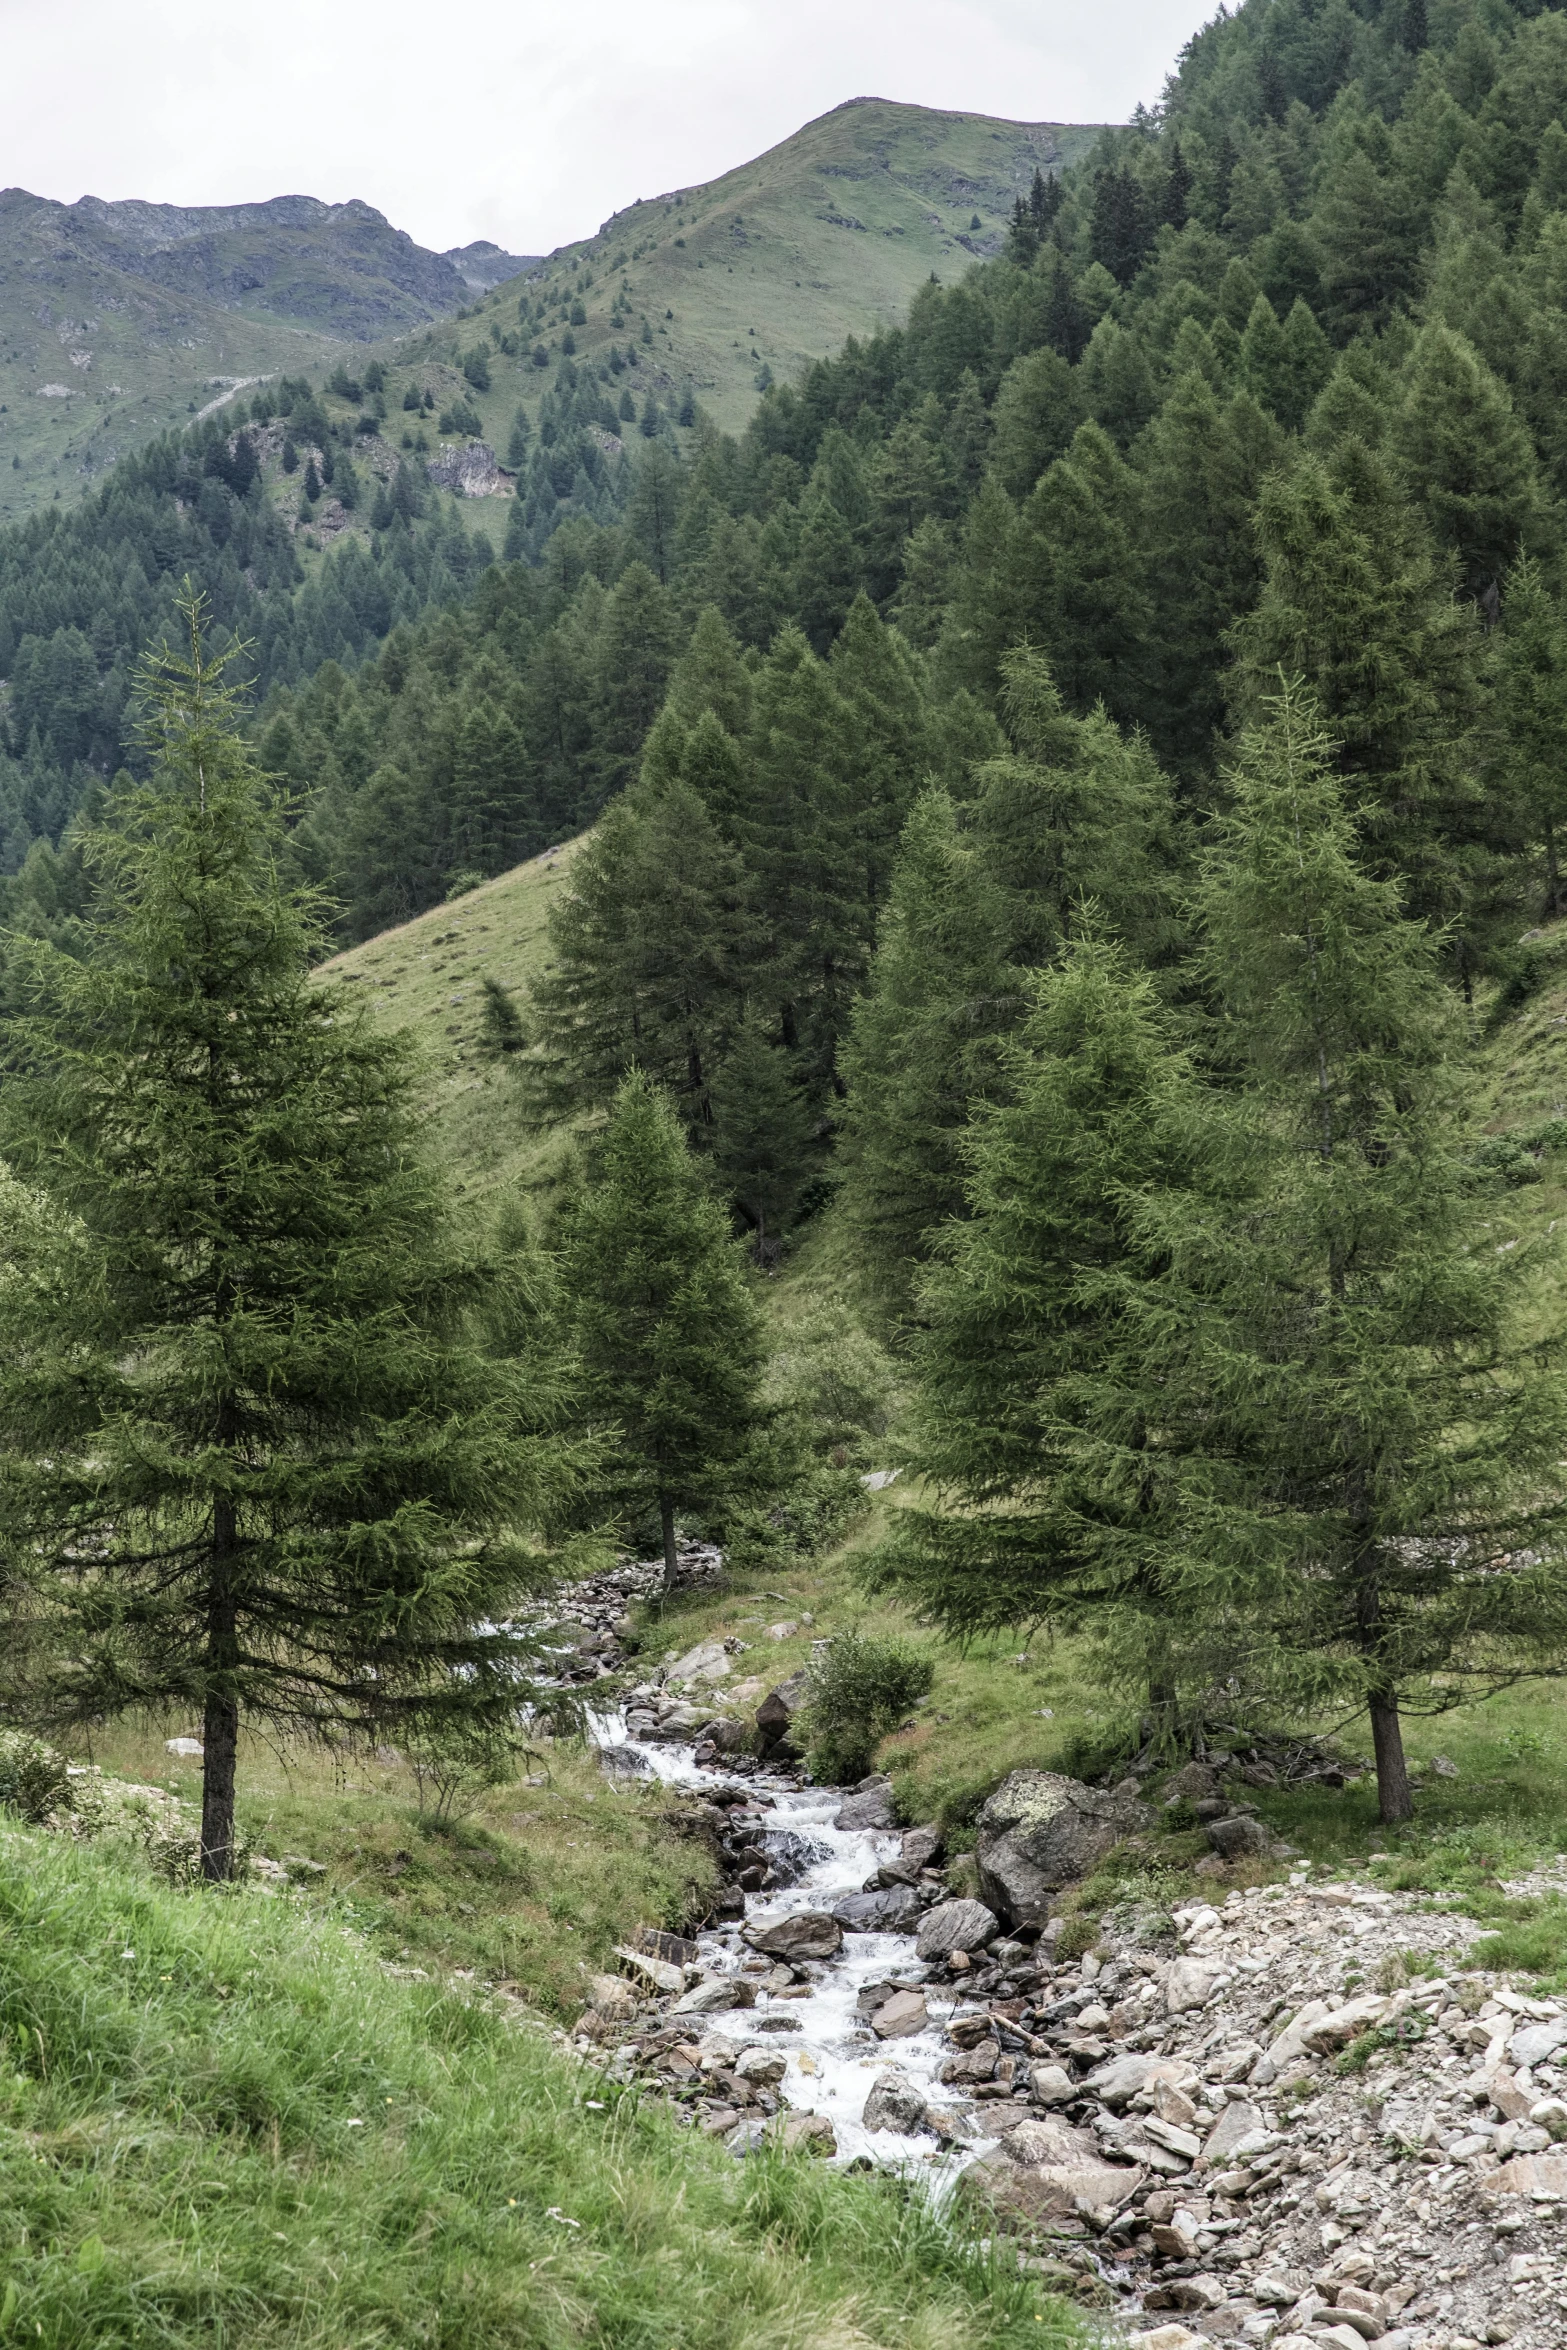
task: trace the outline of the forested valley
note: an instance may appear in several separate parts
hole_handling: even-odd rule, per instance
[[[429,387],[286,380],[127,459],[79,505],[0,532],[0,1204],[0,1801],[52,1838],[128,1837],[175,1886],[131,1915],[107,1860],[0,1869],[0,1902],[88,1954],[95,2025],[34,1965],[18,2001],[18,2100],[74,2129],[123,2093],[240,2149],[272,2242],[349,2240],[310,2342],[430,2340],[429,2259],[467,2341],[660,2340],[669,2270],[703,2276],[688,2339],[717,2350],[797,2284],[812,2339],[1079,2342],[1093,2312],[1174,2313],[1157,2350],[1383,2339],[1403,2350],[1553,2338],[1532,2288],[1560,2283],[1536,2204],[1567,2194],[1560,1683],[1567,1646],[1567,567],[1567,13],[1517,0],[1243,0],[1189,41],[1158,104],[1019,193],[1003,249],[759,401],[741,434],[531,332],[531,297],[461,368],[549,375],[485,477],[507,520],[470,522],[423,438]],[[179,1906],[261,1880],[282,1981],[336,1986],[261,1999],[234,1935]],[[103,2256],[53,2274],[18,2241],[0,2328],[38,2307],[67,2342]],[[44,2181],[29,2138],[25,2234],[83,2241],[91,2186]],[[104,1951],[222,2062],[147,2053]],[[732,2048],[725,2031],[814,2032],[861,1936],[851,2038]],[[890,2177],[914,2143],[972,2169],[945,2218]],[[252,2280],[238,2339],[281,2340],[310,2295]],[[266,2051],[249,2069],[214,2019],[231,1986],[258,2005]],[[365,2217],[344,2190],[346,2130],[386,2169]],[[118,2219],[174,2196],[161,2137]],[[816,2187],[806,2155],[850,2152],[875,2178]],[[368,1948],[403,2004],[383,2060]],[[571,2021],[573,2049],[514,2056],[544,2013]],[[1496,2253],[1430,2272],[1461,2224]],[[536,2315],[557,2246],[565,2316]]]

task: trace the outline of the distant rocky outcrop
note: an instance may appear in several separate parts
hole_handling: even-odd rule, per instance
[[[463,247],[447,249],[440,257],[452,265],[470,288],[482,292],[539,266],[540,256],[520,256],[509,253],[488,240],[477,240]]]
[[[501,495],[511,490],[515,478],[498,467],[493,449],[482,440],[473,440],[461,449],[443,449],[439,455],[429,460],[426,469],[430,480],[436,485],[470,497]]]

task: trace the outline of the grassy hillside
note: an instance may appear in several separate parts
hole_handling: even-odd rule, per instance
[[[482,1198],[546,1174],[559,1153],[559,1141],[530,1134],[523,1121],[515,1082],[505,1067],[484,1056],[480,1043],[484,977],[522,994],[547,953],[546,918],[551,899],[563,884],[580,842],[555,849],[333,959],[321,968],[365,989],[374,1019],[391,1029],[413,1033],[422,1051],[421,1096],[435,1145],[454,1170],[459,1191]]]
[[[422,249],[365,203],[330,206],[306,197],[228,208],[188,208],[84,199],[69,207],[14,189],[0,193],[0,521],[81,491],[126,451],[223,399],[236,382],[284,373],[321,379],[368,339],[406,332],[459,309],[503,267],[521,268],[524,260],[483,247],[443,256]]]
[[[1093,128],[1019,122],[856,98],[712,183],[638,203],[607,221],[595,236],[560,249],[526,282],[529,311],[517,357],[495,365],[492,391],[475,403],[501,447],[516,405],[535,405],[554,372],[531,364],[536,345],[557,359],[570,332],[579,358],[597,366],[613,346],[636,354],[619,383],[665,402],[690,383],[703,407],[729,430],[750,417],[763,364],[781,381],[857,336],[900,321],[916,289],[933,272],[950,282],[976,258],[999,250],[1015,198],[1039,167],[1048,173],[1078,159],[1097,134]],[[488,295],[462,329],[519,335],[517,286]],[[453,338],[431,336],[425,347],[446,350]],[[571,325],[571,306],[579,301],[586,321]]]
[[[0,2092],[0,2331],[53,2344],[242,2343],[250,2350],[486,2345],[486,2350],[561,2350],[585,2340],[643,2350],[730,2350],[757,2343],[995,2346],[1081,2338],[1006,2257],[977,2258],[888,2181],[827,2175],[804,2159],[738,2164],[655,2103],[603,2084],[505,2006],[469,1989],[393,1980],[342,1918],[251,1890],[198,1898],[162,1889],[131,1860],[9,1825],[0,1829],[0,2024],[10,2057]]]

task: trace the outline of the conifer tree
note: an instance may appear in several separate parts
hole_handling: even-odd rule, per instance
[[[760,1017],[749,1011],[736,1028],[713,1082],[713,1163],[718,1182],[754,1229],[757,1260],[764,1262],[786,1229],[806,1175],[814,1116],[791,1055]]]
[[[741,746],[725,728],[712,706],[704,708],[682,744],[680,763],[681,779],[698,794],[718,832],[730,843],[737,842],[743,832],[748,801],[745,761]]]
[[[1006,963],[1004,908],[976,850],[960,833],[954,804],[944,791],[932,790],[917,800],[905,830],[865,990],[856,1000],[842,1058],[847,1092],[840,1156],[842,1205],[872,1285],[896,1312],[907,1309],[914,1277],[941,1226],[963,1206],[961,1135],[972,1109],[996,1093],[1000,1041],[1021,1011],[1019,977]]]
[[[1567,830],[1567,769],[1562,756],[1567,737],[1567,627],[1559,600],[1551,595],[1537,564],[1526,558],[1508,574],[1504,629],[1501,637],[1497,701],[1504,732],[1503,762],[1525,839],[1539,851],[1544,868],[1539,913],[1549,921],[1567,911],[1567,892],[1561,873],[1562,842]]]
[[[659,790],[642,781],[611,806],[572,867],[568,888],[549,910],[551,962],[531,987],[537,1047],[523,1072],[542,1118],[607,1107],[634,1066],[668,1089],[695,1140],[707,1137],[713,1123],[710,1085],[743,1008],[750,923],[745,871],[695,791],[679,778]]]
[[[611,1436],[611,1490],[625,1514],[655,1508],[660,1525],[667,1587],[676,1577],[676,1513],[720,1505],[744,1479],[746,1455],[762,1424],[760,1322],[722,1211],[687,1148],[675,1109],[647,1076],[634,1069],[618,1088],[587,1184],[571,1208],[563,1269],[588,1408]]]
[[[1261,597],[1233,632],[1240,659],[1231,702],[1243,720],[1258,721],[1281,673],[1306,675],[1340,744],[1339,763],[1366,804],[1365,844],[1382,875],[1401,874],[1413,913],[1452,926],[1449,947],[1466,977],[1481,957],[1483,920],[1494,881],[1493,836],[1506,808],[1481,792],[1470,751],[1480,714],[1478,628],[1473,611],[1454,598],[1451,562],[1440,561],[1385,464],[1352,435],[1327,463],[1309,456],[1264,484],[1253,526],[1266,569]]]
[[[1185,1472],[1207,1526],[1183,1605],[1226,1591],[1253,1631],[1258,1679],[1307,1709],[1361,1703],[1369,1709],[1383,1819],[1410,1816],[1400,1717],[1508,1684],[1558,1653],[1567,1614],[1558,1465],[1567,1424],[1559,1335],[1525,1346],[1520,1312],[1542,1276],[1541,1243],[1501,1249],[1502,1202],[1477,1167],[1458,1013],[1437,978],[1434,940],[1403,913],[1398,887],[1364,872],[1314,707],[1288,687],[1244,743],[1200,898],[1211,970],[1250,1087],[1254,1204],[1222,1229],[1179,1199],[1151,1202],[1149,1231],[1171,1260],[1169,1295],[1143,1328],[1164,1372],[1173,1423],[1195,1430]]]
[[[709,603],[698,612],[687,647],[671,671],[667,707],[684,727],[692,727],[705,710],[711,710],[728,734],[738,739],[744,735],[751,712],[752,683],[733,633],[720,610]]]
[[[820,1087],[834,1081],[837,1043],[869,948],[871,924],[865,903],[848,782],[850,750],[848,714],[826,664],[818,660],[798,629],[782,631],[757,679],[747,763],[750,797],[742,843],[754,885],[753,905],[765,944],[766,974],[788,1049],[804,1049],[810,1083]]]
[[[1010,631],[1012,642],[1025,635],[1045,644],[1060,689],[1074,708],[1086,711],[1102,700],[1116,718],[1136,721],[1146,713],[1149,683],[1144,649],[1150,632],[1145,557],[1141,551],[1140,483],[1101,427],[1089,422],[1076,432],[1068,454],[1048,469],[1025,504],[1003,584],[1022,622]]]
[[[1442,325],[1424,328],[1406,369],[1403,399],[1394,419],[1394,443],[1415,500],[1422,506],[1438,545],[1457,550],[1466,589],[1475,596],[1495,598],[1504,569],[1521,553],[1543,552],[1547,508],[1533,448],[1506,390],[1469,343]]]
[[[854,854],[862,870],[865,907],[871,920],[886,894],[900,831],[927,764],[924,670],[901,635],[881,622],[870,599],[862,592],[857,598],[832,649],[829,664],[831,680],[848,713],[845,781]]]
[[[1158,694],[1147,707],[1147,723],[1163,755],[1189,759],[1208,756],[1223,715],[1222,674],[1226,633],[1254,601],[1261,575],[1248,521],[1262,486],[1283,453],[1280,429],[1245,391],[1222,403],[1198,376],[1179,379],[1141,444],[1148,553],[1153,590],[1153,629],[1162,654]]]
[[[522,1539],[560,1496],[564,1461],[546,1433],[556,1396],[519,1361],[490,1360],[466,1331],[486,1274],[453,1240],[438,1183],[420,1155],[404,1048],[371,1032],[343,989],[309,978],[321,941],[316,905],[280,880],[281,820],[242,738],[240,702],[202,646],[202,607],[186,586],[186,650],[155,656],[145,676],[151,783],[130,793],[81,845],[97,877],[92,955],[83,962],[38,942],[26,953],[26,1012],[9,1026],[3,1151],[49,1238],[1,1287],[0,1501],[21,1680],[41,1722],[87,1724],[142,1709],[197,1719],[204,1743],[201,1868],[213,1880],[233,1874],[236,1751],[242,1724],[269,1723],[343,1736],[431,1724],[503,1732],[522,1698],[517,1647],[476,1627],[501,1616],[538,1575]]]
[[[937,1257],[919,1284],[911,1449],[938,1498],[935,1507],[902,1510],[878,1569],[955,1636],[1019,1626],[1090,1632],[1116,1664],[1141,1676],[1167,1735],[1194,1649],[1209,1653],[1203,1627],[1177,1619],[1183,1517],[1181,1492],[1152,1436],[1169,1422],[1141,1326],[1128,1333],[1128,1307],[1145,1288],[1157,1295],[1165,1259],[1143,1232],[1138,1203],[1148,1188],[1182,1195],[1213,1174],[1212,1138],[1199,1089],[1167,1012],[1119,948],[1084,935],[1030,985],[1027,1017],[1002,1052],[1002,1100],[979,1114],[966,1139],[965,1217],[946,1226]]]
[[[1183,938],[1176,897],[1182,852],[1171,787],[1142,737],[1122,734],[1100,710],[1083,720],[1066,713],[1049,664],[1031,647],[1020,645],[1003,657],[1001,703],[1011,741],[1009,751],[976,767],[969,826],[997,895],[1008,956],[1029,966],[1049,960],[1078,925],[1086,907],[1092,923],[1127,942],[1139,960],[1151,966],[1170,963]]]

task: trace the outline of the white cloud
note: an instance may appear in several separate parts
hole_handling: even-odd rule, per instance
[[[424,244],[443,247],[485,236],[518,251],[540,251],[583,234],[632,199],[716,177],[852,95],[870,95],[1031,120],[1124,121],[1138,100],[1155,101],[1177,51],[1209,11],[1196,0],[1105,0],[1079,7],[992,0],[602,0],[594,8],[478,0],[444,11],[393,0],[377,9],[291,0],[244,12],[203,12],[157,0],[0,0],[0,137],[13,183],[68,201],[83,193],[190,203],[239,202],[291,191],[371,201]]]

